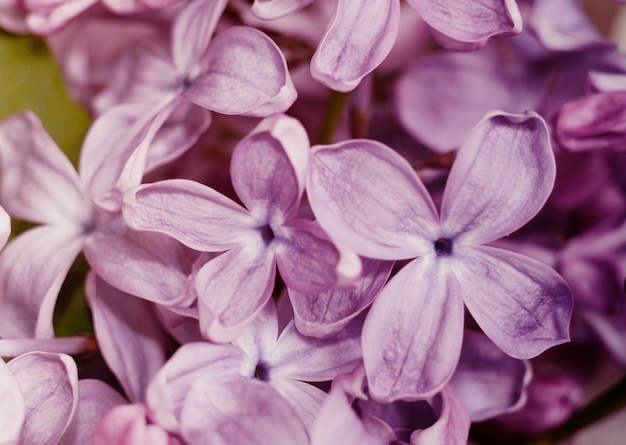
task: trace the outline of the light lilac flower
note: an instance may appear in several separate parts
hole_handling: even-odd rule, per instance
[[[555,177],[555,163],[546,126],[539,116],[531,112],[515,115],[496,112],[489,114],[477,125],[459,151],[447,181],[439,214],[423,184],[406,161],[389,148],[373,141],[359,140],[314,148],[307,188],[310,203],[318,220],[334,239],[351,247],[360,255],[388,260],[417,258],[409,263],[389,281],[372,305],[363,329],[364,361],[372,397],[381,401],[428,396],[438,392],[452,376],[460,354],[463,324],[463,302],[483,330],[499,348],[515,358],[530,358],[550,347],[568,340],[568,328],[572,307],[571,294],[563,279],[548,266],[522,255],[483,245],[519,229],[540,210],[551,192]]]
[[[303,191],[309,155],[309,145],[306,133],[299,122],[287,116],[279,115],[261,122],[253,132],[241,141],[235,149],[231,163],[231,174],[233,185],[245,208],[211,188],[189,180],[168,180],[133,188],[125,197],[124,216],[129,226],[137,230],[148,230],[170,235],[189,247],[200,251],[225,253],[207,263],[194,274],[202,333],[213,341],[227,342],[237,337],[268,301],[274,287],[276,268],[287,285],[303,292],[312,293],[324,291],[342,282],[351,282],[360,273],[360,264],[353,254],[339,250],[315,222],[299,218],[297,212]]]

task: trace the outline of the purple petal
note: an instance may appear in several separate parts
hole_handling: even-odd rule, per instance
[[[327,395],[324,391],[311,384],[295,380],[281,378],[270,381],[270,386],[277,390],[284,400],[288,401],[309,434],[313,430],[314,423],[320,408]]]
[[[172,54],[176,68],[181,75],[191,75],[192,71],[197,68],[197,64],[209,45],[210,40],[218,21],[226,6],[228,0],[198,0],[200,1],[189,2],[185,8],[180,11],[172,28]]]
[[[214,342],[222,343],[231,341],[237,337],[263,308],[271,296],[274,285],[276,270],[274,256],[271,252],[261,251],[251,248],[242,247],[233,249],[208,262],[197,274],[195,281],[199,298],[198,302],[201,329],[204,336]]]
[[[256,364],[265,357],[269,356],[275,347],[279,332],[278,319],[276,306],[273,300],[270,300],[264,307],[262,311],[257,314],[242,334],[237,337],[232,343],[242,349],[250,359],[250,362]]]
[[[470,425],[470,419],[466,409],[450,387],[445,387],[441,393],[441,412],[437,421],[431,426],[423,430],[414,431],[410,438],[410,445],[450,444],[451,445],[456,444],[461,445],[467,443]]]
[[[401,398],[410,399],[427,397],[441,390],[450,378],[457,364],[461,348],[464,311],[459,286],[451,271],[432,254],[412,261],[388,282],[374,302],[364,324],[362,336],[363,357],[371,394],[374,399],[387,403]]]
[[[466,306],[484,332],[499,348],[513,357],[522,359],[534,357],[552,346],[569,341],[569,325],[573,303],[571,293],[563,278],[552,269],[544,264],[525,256],[513,252],[486,246],[465,246],[454,253],[455,259],[451,266],[462,288]]]
[[[304,220],[293,220],[275,232],[276,237],[272,245],[276,254],[276,261],[280,275],[287,286],[306,293],[315,293],[327,290],[341,281],[357,280],[360,273],[360,266],[357,271],[350,267],[345,272],[349,274],[355,272],[352,276],[341,276],[345,273],[341,268],[341,252],[332,242],[316,222]]]
[[[189,445],[239,445],[243,443],[250,445],[262,445],[266,444],[285,445],[304,444],[308,443],[307,434],[292,408],[275,390],[262,382],[243,380],[234,381],[225,385],[204,380],[196,382],[185,402],[181,416],[182,432]]]
[[[166,361],[167,338],[163,329],[158,322],[150,304],[146,301],[120,291],[110,285],[93,273],[86,287],[86,291],[93,316],[94,328],[102,355],[132,402],[144,402],[147,385]]]
[[[0,443],[7,444],[18,443],[23,424],[26,416],[26,412],[24,399],[19,389],[17,380],[3,360],[0,360],[0,410],[3,414],[0,417]]]
[[[286,111],[294,102],[297,94],[290,78],[284,58],[281,52],[271,39],[261,32],[251,27],[230,27],[216,36],[209,48],[207,55],[208,70],[201,74],[183,94],[190,101],[208,109],[220,113],[262,117]],[[249,69],[254,65],[254,70]]]
[[[559,111],[555,124],[556,137],[559,144],[566,149],[575,152],[593,151],[598,152],[625,152],[626,138],[626,91],[615,91],[589,95],[566,103]]]
[[[97,427],[90,445],[171,445],[175,443],[168,433],[161,426],[152,424],[148,422],[148,409],[145,405],[139,404],[129,404],[115,407],[105,416]]]
[[[473,422],[481,421],[517,409],[525,400],[525,388],[530,380],[531,374],[531,368],[529,362],[514,359],[504,353],[499,349],[483,334],[475,331],[466,330],[464,334],[463,346],[459,363],[450,383],[459,399],[468,411]]]
[[[189,180],[173,179],[136,187],[125,194],[123,210],[124,219],[130,227],[136,230],[151,230],[169,235],[191,248],[201,251],[223,251],[250,240],[254,233],[255,222],[241,206],[211,188]]]
[[[515,0],[459,0],[451,4],[445,0],[408,0],[410,5],[414,7],[426,23],[450,38],[463,42],[484,42],[490,37],[496,35],[507,35],[519,33],[522,28],[522,19]]]
[[[23,355],[12,360],[7,364],[11,371],[24,398],[27,417],[21,432],[21,443],[28,444],[57,444],[70,422],[75,411],[78,399],[78,380],[76,364],[71,357],[63,354],[55,354],[39,352],[34,352]]]
[[[299,121],[285,115],[277,115],[263,121],[245,138],[235,148],[231,161],[231,175],[234,189],[240,199],[257,221],[270,222],[274,224],[281,224],[295,213],[300,203],[300,198],[304,190],[304,183],[307,171],[310,147],[306,131]]]
[[[139,232],[127,228],[119,217],[116,221],[110,221],[106,231],[102,230],[93,232],[87,237],[84,249],[85,256],[94,271],[107,282],[114,283],[116,288],[135,296],[164,305],[184,305],[190,297],[186,293],[188,277],[191,272],[193,262],[197,259],[198,253],[187,248],[168,236],[159,233]]]
[[[8,338],[54,337],[52,322],[53,313],[58,293],[74,260],[82,248],[85,239],[79,234],[68,232],[57,226],[39,226],[25,232],[10,242],[0,255],[0,323],[0,336]]]
[[[355,317],[370,305],[385,283],[390,273],[394,262],[380,261],[362,258],[363,269],[358,289],[335,289],[317,294],[305,294],[288,287],[289,297],[293,306],[295,326],[304,335],[320,338],[331,337],[339,332]]]
[[[407,161],[387,146],[371,140],[354,140],[330,146],[314,147],[307,187],[307,192],[311,206],[319,222],[327,231],[331,238],[347,245],[360,255],[372,258],[390,260],[412,258],[432,249],[430,239],[438,229],[436,209],[426,189]]]
[[[546,124],[541,117],[531,111],[517,115],[495,112],[487,114],[471,133],[459,151],[452,168],[445,189],[441,207],[442,232],[448,237],[458,236],[458,242],[465,244],[480,244],[498,239],[515,231],[537,214],[551,193],[556,173],[555,161]]]
[[[37,223],[57,223],[81,225],[89,221],[91,209],[75,170],[67,158],[43,128],[38,118],[32,112],[26,112],[7,119],[0,124],[0,144],[2,183],[0,190],[0,201],[7,211],[15,218]]]
[[[60,2],[56,1],[52,2],[44,0],[29,0],[29,13],[26,18],[27,24],[30,32],[42,35],[52,34],[71,20],[95,4],[98,0],[73,0]]]
[[[246,375],[249,367],[249,359],[241,349],[233,345],[217,345],[204,342],[183,344],[161,369],[148,386],[147,397],[151,410],[151,416],[155,422],[172,432],[180,431],[179,418],[183,403],[195,381],[200,380],[222,384],[240,379]]]
[[[269,20],[276,19],[296,11],[302,9],[312,3],[315,0],[254,0],[251,10],[258,17],[265,20]]]
[[[41,338],[28,338],[8,339],[6,338],[0,339],[0,357],[9,358],[16,357],[23,354],[34,351],[57,353],[64,353],[70,355],[75,355],[95,352],[97,348],[94,338],[85,334],[84,336]]]
[[[311,73],[314,78],[331,88],[338,91],[350,91],[358,85],[363,77],[375,69],[384,59],[390,51],[397,36],[400,20],[400,4],[398,0],[370,0],[366,2],[357,2],[346,0],[339,0],[337,4],[333,18],[311,61]]]
[[[127,402],[121,395],[105,383],[99,380],[93,379],[83,379],[78,382],[78,389],[79,397],[77,409],[70,424],[64,434],[61,438],[59,443],[65,445],[82,445],[90,443],[98,425],[105,414],[117,406],[123,405]]]

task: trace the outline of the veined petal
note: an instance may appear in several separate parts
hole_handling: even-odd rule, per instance
[[[255,222],[241,206],[213,189],[190,180],[173,179],[140,186],[130,189],[124,196],[123,214],[126,222],[132,229],[154,231],[169,235],[191,248],[201,251],[223,251],[250,240],[251,235],[256,236],[254,232]]]
[[[269,300],[274,286],[276,270],[274,255],[271,251],[258,251],[251,247],[239,247],[230,250],[205,264],[198,272],[195,279],[196,289],[198,293],[198,305],[200,317],[200,325],[203,335],[212,341],[222,343],[234,340],[263,308]]]
[[[0,443],[10,445],[19,443],[20,434],[25,420],[26,414],[24,397],[20,391],[17,381],[4,361],[0,359],[0,410],[3,414],[0,417]]]
[[[193,70],[198,68],[198,62],[207,49],[216,25],[226,6],[228,0],[199,0],[190,2],[180,11],[172,28],[172,54],[176,68],[181,76],[194,75]]]
[[[254,0],[251,10],[258,17],[265,20],[270,20],[275,19],[304,8],[313,2],[315,0]]]
[[[465,304],[476,321],[488,337],[502,350],[513,357],[523,359],[534,357],[550,347],[569,341],[569,325],[573,304],[571,293],[563,278],[551,268],[544,264],[523,255],[501,249],[485,246],[464,246],[454,253],[453,271],[463,291]]]
[[[298,219],[290,221],[288,225],[283,226],[275,233],[276,237],[271,245],[276,253],[276,261],[280,275],[286,285],[301,292],[314,293],[325,291],[343,281],[349,281],[348,277],[340,277],[341,270],[339,268],[341,251],[336,247],[326,234],[316,222]],[[349,278],[357,279],[358,275]]]
[[[410,5],[414,7],[427,24],[450,38],[463,42],[485,42],[490,36],[517,34],[522,30],[522,18],[515,0],[459,0],[452,3],[442,0],[408,0]]]
[[[358,85],[363,77],[375,69],[386,57],[394,43],[398,32],[400,20],[400,4],[398,0],[369,0],[365,2],[357,2],[349,0],[339,0],[335,9],[335,14],[329,25],[324,37],[318,46],[311,62],[311,73],[314,78],[331,88],[338,91],[350,91]]]
[[[245,115],[261,117],[286,111],[294,102],[297,94],[289,75],[283,55],[274,42],[263,33],[253,28],[235,26],[227,29],[216,36],[209,48],[207,55],[207,70],[201,74],[183,94],[189,100],[198,105],[219,113],[233,115]]]
[[[376,401],[388,402],[400,399],[415,399],[427,397],[440,391],[451,377],[458,362],[462,343],[464,310],[459,286],[447,264],[435,255],[427,255],[409,263],[388,282],[374,302],[364,324],[362,336],[363,357],[370,393]]]
[[[167,336],[158,321],[150,303],[146,301],[120,291],[93,273],[89,275],[86,291],[92,312],[95,332],[102,355],[124,389],[131,402],[144,402],[147,385],[166,361]]]
[[[25,232],[10,242],[0,255],[0,326],[0,336],[8,338],[54,337],[52,322],[53,313],[59,290],[74,260],[82,248],[85,239],[79,234],[66,231],[56,226],[39,226]]]
[[[438,232],[438,219],[435,207],[425,187],[406,160],[388,147],[375,141],[365,140],[353,140],[333,145],[314,147],[307,186],[308,198],[317,219],[332,238],[350,247],[357,253],[370,258],[391,260],[413,258],[432,249],[430,240]]]
[[[194,384],[184,404],[181,416],[182,433],[189,445],[239,445],[244,443],[248,445],[264,445],[269,443],[278,445],[308,444],[307,433],[290,405],[270,386],[254,380],[236,380],[227,384],[222,384],[203,379]]]
[[[269,223],[280,224],[295,213],[300,203],[307,171],[310,147],[306,131],[299,121],[285,115],[277,115],[264,120],[246,137],[236,146],[231,159],[231,175],[233,186],[238,196],[254,217],[259,221],[265,221]]]
[[[385,283],[390,274],[393,262],[361,258],[363,267],[359,287],[355,289],[334,289],[313,295],[303,293],[288,287],[289,297],[293,307],[295,325],[300,333],[305,335],[320,338],[330,337],[338,333],[355,317],[370,305]]]
[[[56,354],[40,352],[32,352],[15,358],[8,363],[8,367],[15,378],[18,386],[24,398],[27,417],[21,432],[21,443],[28,444],[57,444],[72,419],[78,400],[78,376],[76,364],[70,356],[63,354]]]
[[[545,203],[553,188],[556,172],[555,160],[546,124],[540,116],[533,112],[514,114],[494,112],[487,114],[474,129],[458,152],[445,187],[441,208],[441,219],[443,235],[463,244],[481,244],[498,239],[518,229],[535,216]]]
[[[80,225],[88,221],[90,214],[90,205],[81,185],[77,174],[70,162],[42,126],[38,118],[31,112],[25,112],[6,119],[0,126],[0,162],[1,174],[0,203],[15,218],[37,223],[59,223]]]

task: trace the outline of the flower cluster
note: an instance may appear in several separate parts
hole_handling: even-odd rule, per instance
[[[33,34],[44,40],[61,71],[67,91],[92,117],[76,169],[31,110],[18,113],[0,122],[0,354],[0,444],[121,445],[329,445],[516,443],[544,437],[556,428],[575,430],[566,420],[582,406],[588,387],[607,363],[624,373],[626,352],[626,56],[594,27],[579,3],[571,0],[82,0],[5,0],[0,7],[0,27],[13,34]],[[58,336],[59,317],[84,295],[93,332]]]

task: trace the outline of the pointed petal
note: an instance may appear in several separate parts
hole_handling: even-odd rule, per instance
[[[407,161],[387,146],[371,140],[355,140],[328,146],[314,147],[307,187],[309,201],[317,219],[326,230],[331,238],[348,246],[362,256],[379,259],[400,259],[413,258],[432,249],[430,240],[438,229],[436,209],[426,189]]]
[[[59,443],[65,445],[82,445],[90,443],[98,425],[105,414],[115,407],[128,403],[120,394],[105,383],[99,380],[93,379],[81,379],[78,383],[78,391],[79,395],[78,406],[69,426],[61,438]]]
[[[454,273],[462,289],[466,306],[486,335],[502,350],[513,357],[522,359],[534,357],[550,347],[569,341],[569,325],[573,303],[569,288],[561,276],[551,268],[533,259],[513,252],[486,246],[464,247],[455,252]]]
[[[80,251],[84,242],[83,237],[55,226],[39,226],[25,232],[10,242],[0,255],[0,326],[0,335],[5,338],[54,337],[52,322],[53,313],[59,290],[74,260]]]
[[[163,234],[151,232],[140,232],[128,229],[119,217],[115,222],[110,222],[107,231],[95,231],[87,237],[84,249],[85,256],[90,265],[99,276],[110,283],[115,283],[115,287],[125,292],[143,299],[165,305],[184,305],[190,298],[186,292],[187,281],[194,262],[198,258],[198,253],[184,246],[177,241]]]
[[[222,384],[240,379],[246,376],[249,366],[249,359],[240,348],[230,344],[218,345],[203,342],[183,344],[161,369],[148,386],[147,397],[151,412],[151,417],[156,423],[173,432],[179,432],[179,418],[183,403],[195,381],[200,380]]]
[[[410,5],[414,7],[427,24],[450,38],[463,42],[484,42],[490,37],[496,35],[507,35],[519,33],[522,28],[522,19],[515,0],[461,0],[451,3],[441,0],[408,0]]]
[[[38,118],[32,112],[26,112],[7,119],[0,125],[0,150],[2,187],[0,187],[0,202],[13,217],[36,223],[59,223],[81,225],[89,220],[90,206],[79,181],[78,176],[73,166],[42,126]]]
[[[124,195],[123,216],[128,225],[135,230],[148,230],[167,234],[193,249],[201,251],[223,251],[250,239],[255,223],[247,212],[240,206],[227,197],[208,187],[190,180],[174,179],[136,187],[130,190]]]
[[[230,250],[210,261],[198,271],[195,279],[200,315],[200,324],[203,335],[212,341],[222,343],[231,341],[237,337],[263,308],[271,296],[274,285],[276,269],[273,253],[252,248],[239,247]]]
[[[18,386],[24,398],[27,416],[21,434],[21,443],[28,444],[56,444],[68,426],[75,411],[78,399],[78,378],[76,365],[71,357],[63,354],[55,354],[39,352],[34,352],[23,355],[12,360],[8,364],[9,369],[17,381]]]
[[[176,68],[181,76],[190,75],[207,49],[216,25],[226,6],[228,0],[201,0],[188,3],[179,13],[172,28],[172,54]]]
[[[355,321],[333,338],[325,339],[318,339],[304,336],[296,331],[293,322],[289,323],[280,336],[273,351],[266,359],[270,372],[270,379],[286,379],[313,382],[330,381],[338,375],[352,371],[361,361],[361,322]]]
[[[522,405],[526,400],[525,389],[531,377],[531,368],[529,362],[515,359],[505,354],[499,349],[483,334],[475,331],[465,330],[461,355],[459,363],[450,383],[456,394],[469,413],[472,422],[478,422],[514,410]]]
[[[181,416],[182,433],[189,445],[238,445],[244,443],[248,445],[261,445],[268,444],[285,445],[304,444],[308,443],[307,434],[291,407],[276,391],[266,384],[252,380],[236,380],[226,385],[203,380],[193,385],[192,390],[185,401]]]
[[[440,395],[441,399],[441,412],[437,421],[431,426],[423,430],[418,430],[411,434],[410,441],[410,445],[429,445],[437,443],[443,443],[451,445],[464,445],[467,443],[470,426],[470,419],[468,414],[460,399],[456,395],[453,389],[449,387],[444,388]]]
[[[166,361],[166,351],[168,340],[163,329],[158,322],[150,304],[146,301],[120,291],[92,273],[86,286],[86,290],[93,316],[94,328],[102,355],[124,389],[131,402],[144,402],[147,385]]]
[[[314,78],[332,89],[345,92],[354,89],[360,82],[363,77],[375,69],[386,57],[394,43],[398,32],[400,20],[400,4],[398,0],[370,0],[366,2],[357,2],[346,0],[339,0],[335,9],[335,13],[322,40],[318,46],[311,62],[311,73]]]
[[[304,335],[320,338],[330,337],[338,333],[355,317],[371,304],[382,288],[390,274],[394,262],[373,260],[366,258],[362,258],[363,268],[359,287],[355,289],[335,289],[316,294],[305,294],[288,287],[289,297],[293,306],[295,326]]]
[[[297,211],[303,191],[308,164],[310,146],[306,131],[299,121],[285,115],[278,115],[264,120],[246,137],[236,147],[231,158],[231,176],[234,188],[238,196],[249,211],[259,221],[266,221],[280,224]]]
[[[0,417],[0,443],[10,445],[19,443],[20,434],[25,420],[26,414],[25,402],[22,394],[19,389],[17,380],[13,375],[4,361],[0,359],[0,410],[3,414]]]
[[[388,402],[400,399],[413,399],[427,397],[440,391],[450,378],[457,364],[461,350],[464,309],[458,284],[446,264],[433,255],[428,255],[411,262],[389,281],[372,305],[365,322],[362,335],[363,357],[370,393],[376,401]]]
[[[198,105],[219,113],[233,115],[245,115],[261,117],[286,111],[294,102],[297,94],[289,75],[283,55],[274,42],[261,32],[251,27],[240,27],[235,26],[227,29],[216,36],[209,48],[207,55],[207,70],[201,74],[183,94],[189,100]]]
[[[551,193],[555,180],[556,168],[547,127],[542,118],[533,112],[518,114],[508,114],[501,112],[488,113],[476,126],[457,154],[446,185],[441,207],[441,218],[444,237],[457,237],[458,242],[465,244],[481,244],[498,239],[515,231],[537,214]]]
[[[277,266],[281,277],[287,286],[306,293],[315,293],[328,290],[342,280],[340,266],[342,252],[335,246],[316,222],[304,220],[293,220],[275,232],[276,237],[272,245],[276,253]],[[359,275],[350,277],[344,277],[347,281],[357,279]]]

